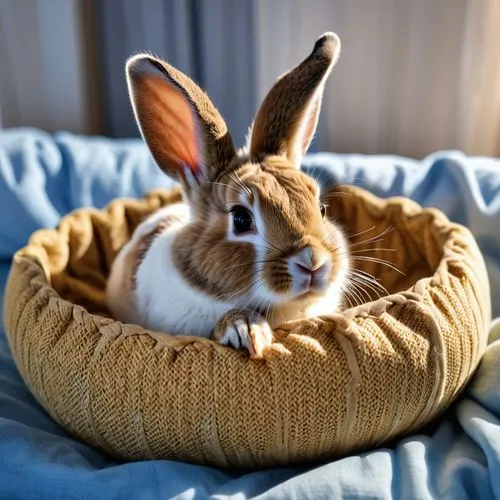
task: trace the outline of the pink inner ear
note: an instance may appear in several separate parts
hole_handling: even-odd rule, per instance
[[[305,122],[301,129],[302,134],[301,141],[301,146],[302,150],[300,154],[305,155],[309,147],[315,133],[318,122],[320,108],[321,102],[321,95],[312,98],[314,99],[307,111],[306,117],[304,118]]]
[[[142,74],[136,82],[136,89],[134,93],[137,115],[145,138],[155,159],[161,168],[169,175],[175,177],[181,176],[184,164],[195,174],[199,172],[201,156],[198,124],[190,104],[187,100],[175,86],[160,76]]]

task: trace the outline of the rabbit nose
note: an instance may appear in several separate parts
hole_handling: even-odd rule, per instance
[[[322,276],[326,271],[328,267],[328,256],[319,252],[315,252],[309,247],[308,247],[292,258],[293,265],[298,274],[311,277],[313,278]]]
[[[309,264],[305,264],[298,262],[293,262],[298,272],[301,274],[313,277],[323,274],[327,266],[326,258],[324,262],[316,266]]]

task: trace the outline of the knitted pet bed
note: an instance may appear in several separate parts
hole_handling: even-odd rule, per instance
[[[57,230],[39,230],[15,256],[6,291],[5,325],[14,359],[27,385],[50,415],[72,434],[122,459],[170,458],[224,467],[247,468],[282,465],[330,458],[377,445],[420,428],[448,407],[471,377],[485,349],[490,318],[489,286],[483,259],[470,232],[434,209],[424,209],[405,198],[382,200],[358,188],[341,187],[346,195],[333,197],[329,210],[354,234],[374,227],[377,234],[392,226],[378,246],[397,250],[390,254],[375,251],[374,256],[390,260],[405,276],[376,262],[356,260],[356,267],[379,278],[390,294],[334,315],[282,325],[276,332],[275,341],[261,361],[250,360],[246,354],[201,338],[179,338],[120,323],[107,316],[104,291],[107,273],[114,258],[140,220],[159,207],[179,199],[179,191],[155,191],[141,200],[116,200],[104,211],[83,209],[64,217]],[[366,239],[366,233],[350,241]]]

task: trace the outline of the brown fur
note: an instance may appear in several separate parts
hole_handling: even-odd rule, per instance
[[[287,293],[292,285],[286,259],[308,246],[313,251],[313,262],[324,251],[333,256],[331,279],[335,277],[337,242],[342,235],[328,220],[323,220],[320,211],[319,188],[316,182],[298,169],[301,155],[306,152],[316,127],[325,81],[338,55],[339,43],[337,36],[328,32],[317,41],[310,56],[276,82],[258,112],[253,127],[248,156],[238,156],[224,122],[204,92],[187,77],[166,63],[149,56],[137,56],[129,61],[127,69],[134,109],[143,134],[159,166],[168,174],[182,183],[186,201],[191,207],[192,220],[177,236],[173,245],[173,263],[189,284],[215,298],[225,300],[246,295],[256,278],[261,279],[275,293]],[[255,277],[256,252],[252,243],[228,241],[228,207],[238,203],[241,191],[249,192],[248,203],[258,207],[266,228],[263,276]]]
[[[304,61],[279,79],[267,95],[258,112],[253,127],[250,153],[254,155],[262,155],[287,154],[292,161],[296,162],[297,158],[290,154],[300,126],[300,120],[310,105],[313,109],[305,126],[306,132],[301,141],[300,148],[302,152],[307,150],[317,125],[322,95],[322,87],[336,56],[334,52],[336,42],[331,34],[320,38],[316,43],[312,52]]]
[[[192,287],[205,292],[212,297],[221,300],[226,300],[241,296],[248,292],[253,282],[253,267],[255,259],[253,246],[248,243],[235,243],[226,241],[226,221],[227,215],[225,214],[212,218],[212,223],[206,224],[201,221],[190,224],[175,240],[173,250],[174,264],[184,278]]]
[[[227,241],[228,217],[224,207],[236,201],[241,185],[234,180],[239,178],[241,183],[255,193],[260,203],[260,211],[266,226],[269,250],[265,256],[264,278],[267,286],[279,293],[286,293],[291,285],[291,277],[287,269],[286,259],[308,245],[316,249],[330,252],[335,263],[338,248],[335,242],[341,235],[332,223],[321,218],[319,203],[319,187],[313,179],[293,167],[283,157],[269,157],[262,163],[244,163],[220,177],[220,183],[206,185],[194,200],[199,206],[200,220],[195,220],[183,230],[174,243],[174,262],[184,279],[194,287],[205,292],[212,297],[224,300],[245,295],[253,284],[254,276],[255,252],[251,244]],[[336,270],[335,264],[332,269],[332,279]]]
[[[147,233],[141,238],[140,238],[132,252],[130,252],[134,257],[134,263],[132,267],[133,287],[135,288],[135,284],[136,274],[138,269],[149,249],[156,237],[171,226],[171,224],[178,222],[181,220],[177,215],[170,214],[162,219],[151,232]]]
[[[122,272],[126,274],[122,277],[123,285],[128,284],[127,289],[134,290],[136,286],[136,277],[138,269],[151,245],[157,236],[166,229],[173,223],[179,221],[179,218],[174,215],[171,215],[161,220],[154,229],[140,238],[132,248],[130,251],[125,254],[125,262],[122,268]]]

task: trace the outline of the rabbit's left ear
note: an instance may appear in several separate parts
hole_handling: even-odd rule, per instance
[[[264,157],[270,155],[285,155],[297,168],[308,148],[316,130],[326,80],[338,58],[340,53],[340,41],[337,35],[331,32],[327,32],[318,39],[311,54],[304,61],[280,78],[269,91],[256,116],[250,134],[248,148],[251,156],[258,157]]]
[[[140,54],[129,59],[126,66],[128,86],[135,116],[142,134],[160,168],[168,175],[184,184],[188,191],[200,183],[213,180],[219,173],[225,169],[236,154],[231,137],[224,121],[208,97],[189,77],[167,63],[147,54]]]

